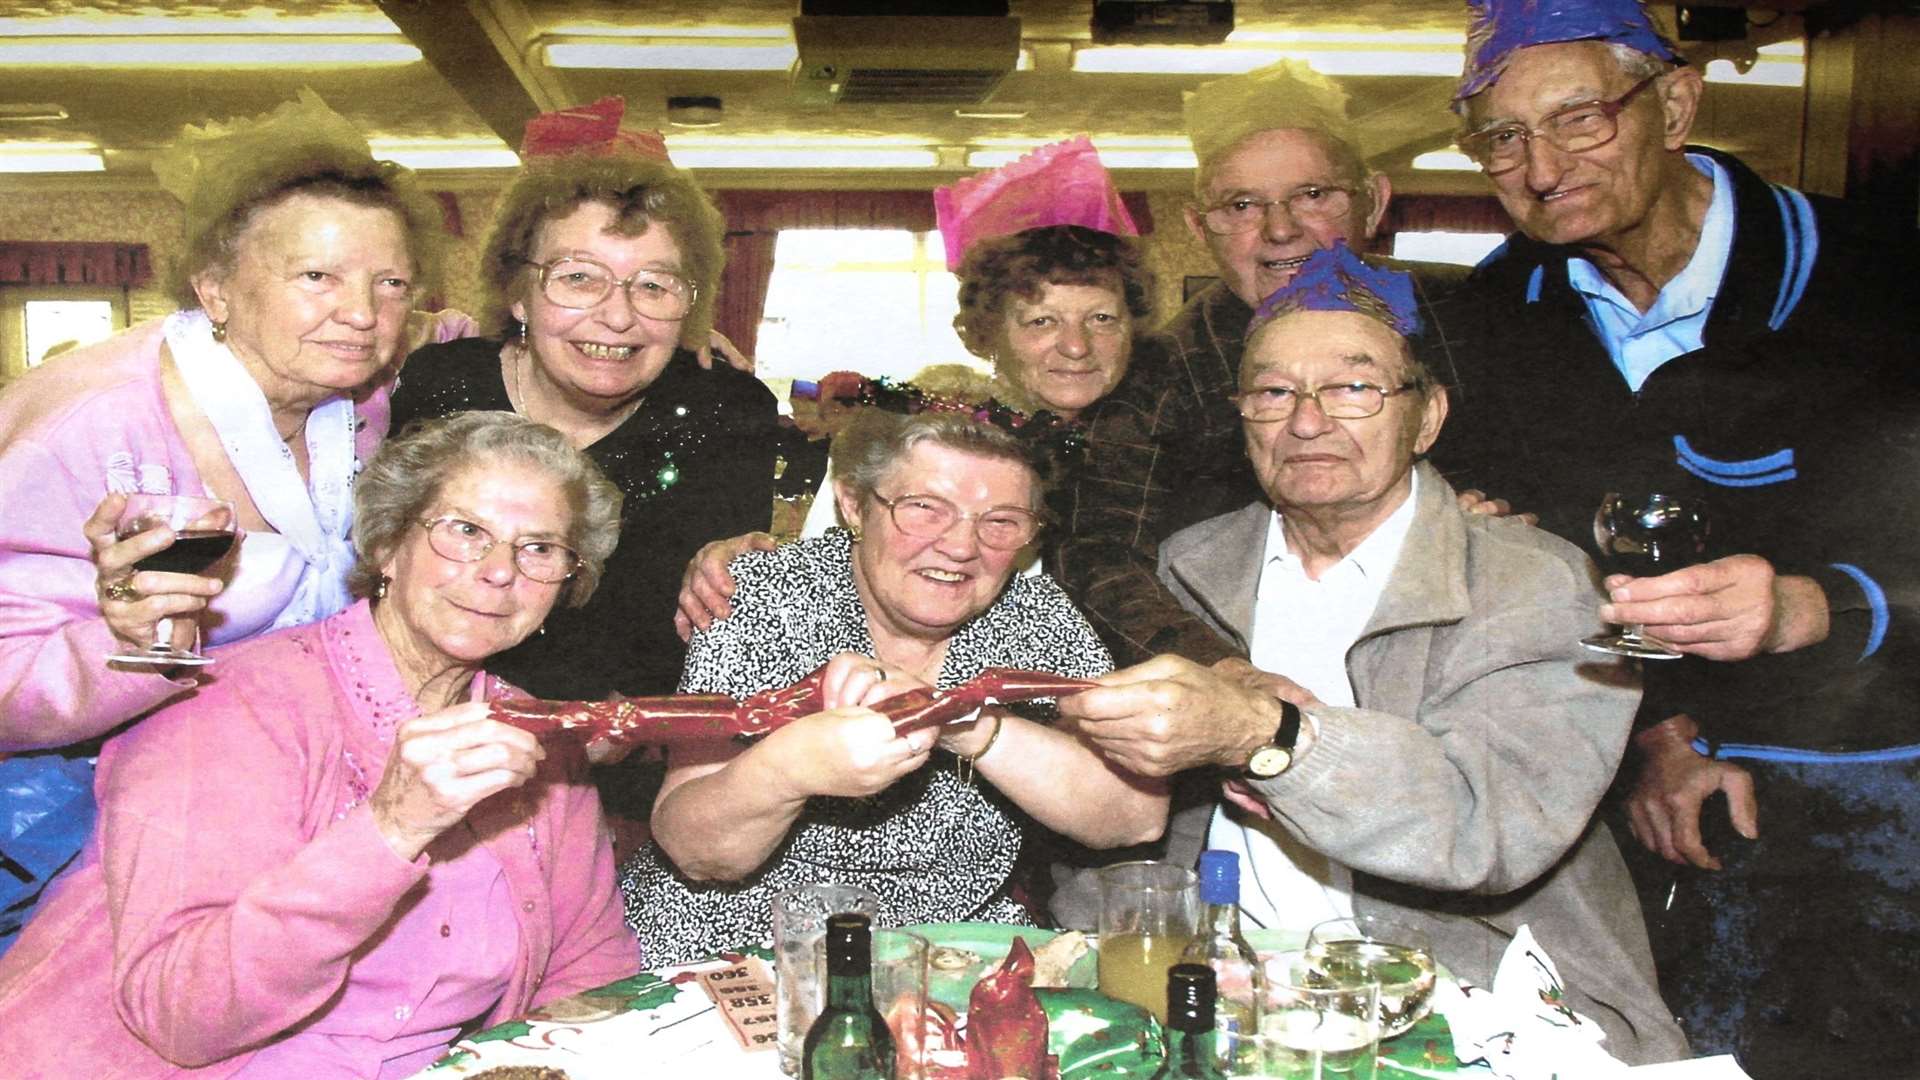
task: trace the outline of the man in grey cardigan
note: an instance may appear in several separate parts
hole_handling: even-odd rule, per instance
[[[1155,777],[1204,766],[1224,770],[1224,803],[1194,807],[1173,819],[1168,859],[1189,864],[1204,845],[1239,849],[1247,863],[1242,907],[1264,924],[1296,929],[1343,911],[1382,914],[1427,930],[1440,961],[1466,980],[1488,984],[1510,938],[1524,923],[1560,968],[1574,1009],[1601,1024],[1609,1052],[1631,1064],[1685,1057],[1687,1044],[1660,998],[1637,899],[1611,835],[1591,818],[1619,763],[1639,694],[1625,669],[1582,649],[1578,640],[1597,629],[1601,597],[1589,562],[1576,548],[1519,520],[1466,514],[1439,473],[1416,460],[1436,438],[1447,413],[1446,393],[1419,366],[1405,338],[1419,327],[1406,275],[1367,266],[1342,248],[1319,253],[1257,313],[1242,368],[1239,400],[1248,452],[1267,499],[1183,530],[1161,547],[1159,576],[1182,604],[1253,660],[1206,667],[1166,655],[1101,680],[1107,686],[1062,701],[1060,710],[1119,765]]]

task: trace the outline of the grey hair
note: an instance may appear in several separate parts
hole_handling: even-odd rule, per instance
[[[1361,310],[1354,312],[1382,323],[1393,331],[1400,347],[1400,354],[1404,368],[1404,381],[1412,385],[1415,393],[1423,400],[1440,384],[1422,358],[1415,341],[1420,335],[1409,337],[1393,327],[1391,322],[1373,311]],[[1287,317],[1310,309],[1297,304],[1285,304],[1263,321],[1254,326],[1245,339],[1241,365],[1241,374],[1243,378],[1248,365],[1255,357],[1255,340],[1266,331]],[[1349,296],[1356,292],[1350,288]]]
[[[1355,183],[1362,189],[1358,194],[1371,205],[1372,191],[1368,181],[1377,173],[1370,169],[1358,147],[1329,127],[1308,127],[1286,128],[1274,127],[1250,131],[1199,161],[1195,171],[1194,192],[1196,205],[1204,205],[1209,197],[1214,174],[1225,161],[1254,138],[1275,130],[1295,130],[1318,139],[1331,160],[1340,179]]]
[[[561,602],[572,607],[583,606],[592,595],[618,539],[623,496],[586,454],[572,446],[557,430],[505,411],[468,411],[417,423],[382,446],[355,482],[353,538],[357,559],[347,581],[355,596],[370,596],[382,579],[381,567],[398,549],[407,530],[417,526],[450,480],[466,470],[509,462],[541,469],[564,490],[573,515],[567,541],[582,559],[577,570],[562,586]]]
[[[961,412],[931,411],[908,415],[871,408],[861,410],[832,441],[833,480],[840,491],[865,501],[916,446],[926,444],[1023,465],[1033,474],[1033,492],[1030,509],[1040,513],[1051,486],[1048,467],[1038,456],[1032,441]]]
[[[1606,46],[1620,71],[1634,82],[1664,74],[1675,69],[1676,65],[1651,55],[1629,45],[1617,42],[1605,42]],[[1451,107],[1453,112],[1464,120],[1467,116],[1471,98],[1455,100]]]

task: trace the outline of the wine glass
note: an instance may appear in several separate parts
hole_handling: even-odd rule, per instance
[[[135,493],[130,495],[116,525],[116,536],[123,540],[157,527],[174,531],[173,543],[136,563],[134,570],[203,575],[231,550],[236,540],[237,513],[231,501],[196,496]],[[111,654],[108,659],[122,663],[161,666],[202,666],[213,660],[191,649],[180,649],[172,645],[172,618],[163,618],[156,624],[154,641],[143,651]]]
[[[1354,981],[1370,979],[1379,983],[1380,1038],[1393,1038],[1414,1027],[1428,1012],[1437,982],[1437,968],[1428,935],[1417,928],[1369,914],[1324,921],[1310,930],[1305,954],[1320,972]]]
[[[1602,567],[1610,573],[1622,573],[1635,577],[1655,576],[1698,563],[1705,557],[1709,526],[1706,505],[1698,497],[1652,493],[1607,493],[1594,518],[1594,533]],[[1646,659],[1675,659],[1682,655],[1658,640],[1645,636],[1639,624],[1623,626],[1619,632],[1584,638],[1582,644],[1593,650]]]

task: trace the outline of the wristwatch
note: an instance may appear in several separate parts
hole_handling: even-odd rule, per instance
[[[1302,722],[1302,711],[1291,702],[1280,700],[1282,720],[1273,738],[1255,750],[1246,763],[1244,771],[1250,779],[1261,780],[1271,779],[1285,772],[1292,764]]]

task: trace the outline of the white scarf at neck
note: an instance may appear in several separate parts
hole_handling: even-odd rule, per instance
[[[311,411],[305,427],[312,490],[301,480],[294,457],[276,428],[269,402],[253,378],[225,345],[213,340],[210,320],[200,311],[181,311],[168,317],[163,330],[176,366],[192,400],[213,425],[228,459],[240,476],[255,507],[305,562],[292,599],[271,624],[274,629],[313,622],[343,609],[351,601],[345,580],[355,558],[348,535],[352,517],[352,489],[355,472],[355,416],[352,402],[345,394],[327,399]]]

